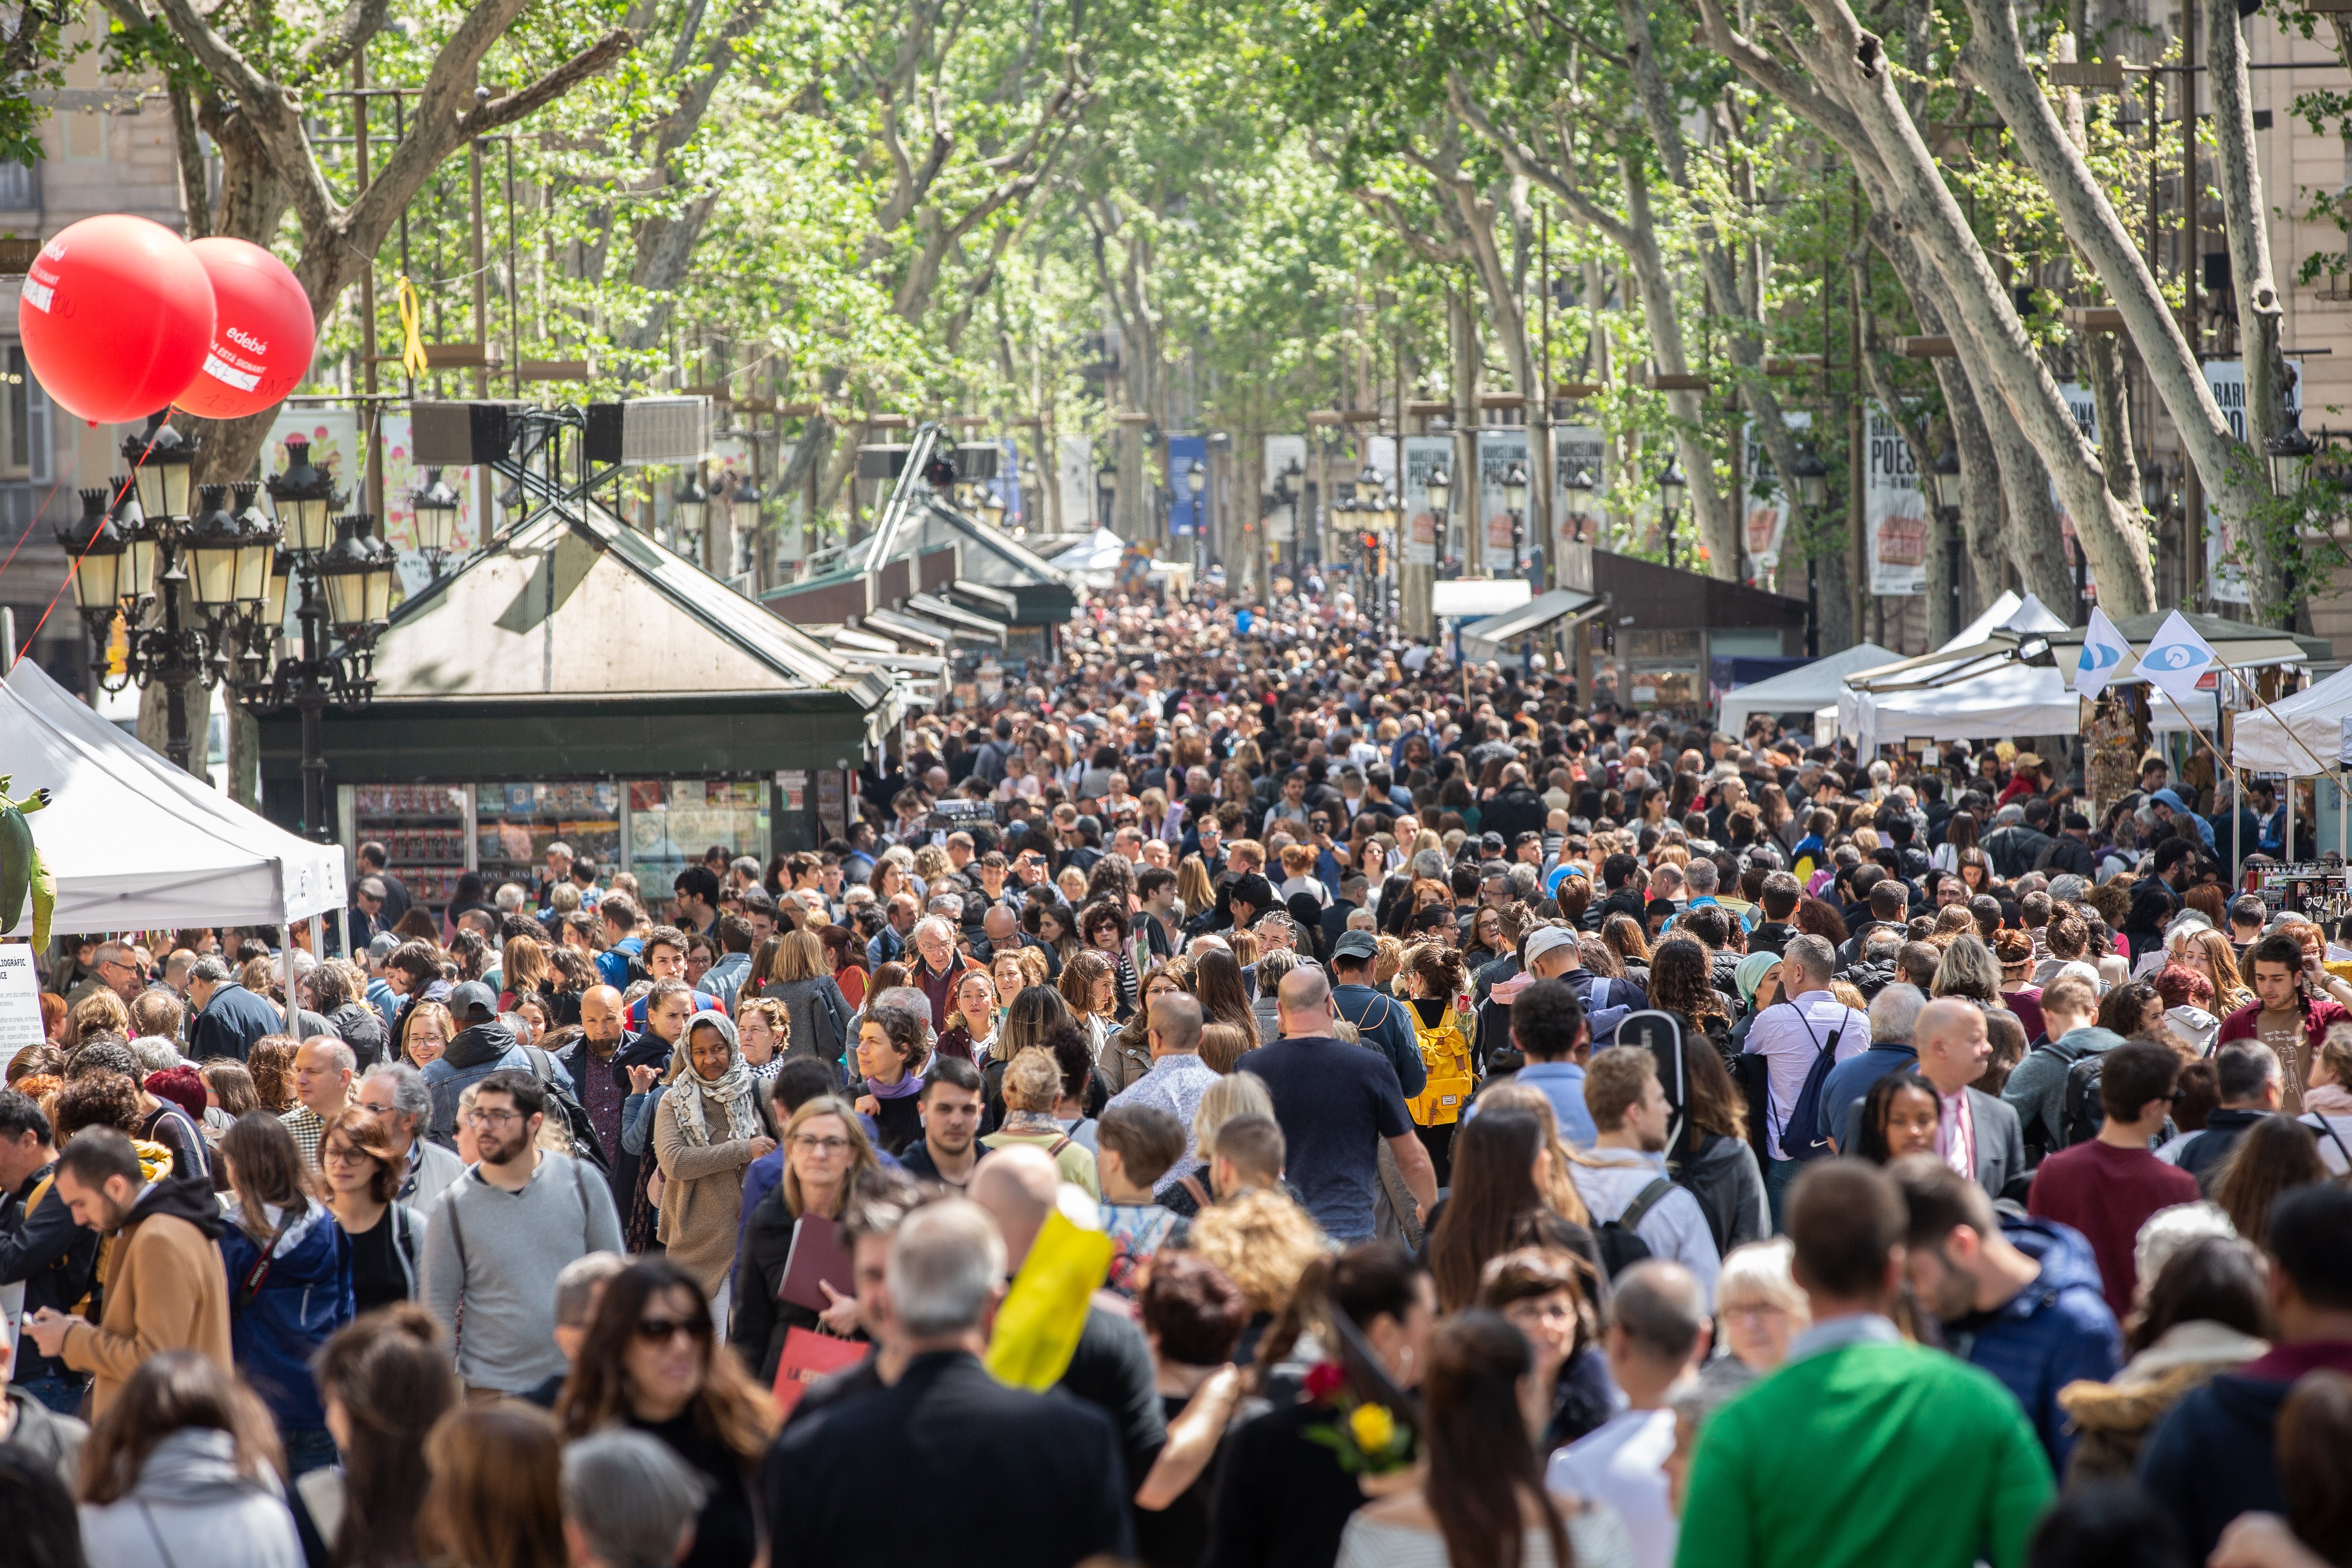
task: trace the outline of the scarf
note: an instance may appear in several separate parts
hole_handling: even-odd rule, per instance
[[[866,1092],[879,1100],[898,1100],[919,1095],[924,1086],[924,1076],[919,1072],[907,1073],[896,1085],[884,1086],[870,1079],[864,1080]]]
[[[2352,1090],[2336,1084],[2331,1083],[2321,1087],[2306,1087],[2303,1093],[2302,1101],[2305,1110],[2333,1118],[2352,1116]]]
[[[742,1141],[765,1135],[765,1128],[758,1110],[759,1078],[742,1057],[730,1026],[719,1030],[730,1045],[728,1069],[717,1079],[706,1079],[693,1068],[690,1051],[681,1047],[678,1053],[686,1059],[673,1087],[688,1092],[673,1093],[674,1114],[681,1140],[692,1147],[709,1147],[712,1141],[706,1119],[709,1101],[724,1106],[728,1123],[726,1141]],[[693,1024],[709,1021],[715,1016],[705,1012],[689,1020],[689,1039]]]

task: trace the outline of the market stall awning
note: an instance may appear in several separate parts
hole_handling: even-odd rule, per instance
[[[1526,578],[1509,577],[1502,578],[1464,578],[1438,581],[1432,585],[1432,615],[1436,618],[1483,618],[1500,615],[1528,605],[1534,596],[1532,586]]]
[[[2051,636],[2064,630],[2066,625],[2034,595],[2005,591],[1966,627],[1932,652],[1855,671],[1847,676],[1847,685],[1855,690],[1887,692],[1949,685],[2021,662],[2021,653],[2038,663]]]
[[[927,621],[950,628],[959,641],[985,641],[1002,648],[1005,642],[1006,621],[961,606],[936,595],[919,593],[909,596],[906,608]]]
[[[47,787],[53,800],[26,819],[57,884],[54,930],[73,932],[228,925],[281,925],[346,906],[344,852],[289,834],[171,763],[96,714],[27,658],[18,660],[0,681],[0,771],[13,774],[12,799]],[[17,923],[17,935],[31,929],[29,905]]]
[[[1812,713],[1834,705],[1846,689],[1845,676],[1855,671],[1874,668],[1900,658],[1899,654],[1867,641],[1759,682],[1737,689],[1719,700],[1717,729],[1737,736],[1750,718],[1757,714]]]
[[[1560,621],[1584,618],[1602,608],[1604,603],[1598,595],[1570,589],[1554,589],[1532,596],[1525,605],[1462,626],[1461,634],[1465,643],[1475,640],[1498,644],[1538,632]]]
[[[1061,573],[1092,575],[1116,573],[1128,544],[1118,534],[1106,528],[1097,528],[1080,543],[1052,556],[1049,564]]]
[[[1019,613],[1020,604],[1015,595],[1003,588],[965,577],[957,577],[950,583],[949,592],[978,613],[993,616],[1009,625]]]
[[[2352,667],[2337,671],[2300,692],[2281,699],[2263,709],[2237,714],[2231,731],[2231,762],[2242,771],[2311,777],[2331,771],[2343,756],[2344,719],[2352,713]]]
[[[2081,706],[2060,672],[2053,668],[2011,665],[1949,684],[1877,692],[1850,689],[1838,699],[1838,722],[1841,731],[1853,738],[1859,752],[1866,758],[1877,746],[1914,739],[1936,741],[2013,739],[2078,733]]]
[[[952,629],[902,612],[879,608],[867,614],[860,622],[863,627],[934,653],[943,653],[954,640]]]

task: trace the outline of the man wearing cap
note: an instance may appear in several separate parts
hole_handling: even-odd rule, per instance
[[[1483,1071],[1493,1053],[1512,1044],[1511,1004],[1533,980],[1570,978],[1581,1005],[1591,998],[1594,978],[1582,970],[1580,953],[1573,932],[1561,926],[1537,925],[1522,935],[1517,952],[1508,961],[1511,972],[1494,980],[1478,1005],[1475,1024],[1474,1053]],[[1611,1032],[1627,1009],[1613,1005],[1606,1022]],[[1624,999],[1622,994],[1603,1000],[1615,1004]]]
[[[1379,946],[1372,932],[1349,930],[1339,936],[1331,950],[1332,1000],[1337,1016],[1357,1027],[1360,1043],[1381,1051],[1394,1066],[1401,1088],[1407,1100],[1418,1096],[1426,1085],[1426,1072],[1408,1008],[1369,984]]]
[[[466,1088],[505,1068],[532,1071],[532,1061],[497,1015],[497,994],[482,982],[467,982],[453,987],[447,998],[448,1008],[458,1032],[443,1055],[425,1067],[424,1079],[434,1100],[430,1132],[435,1141],[453,1147],[458,1101]]]

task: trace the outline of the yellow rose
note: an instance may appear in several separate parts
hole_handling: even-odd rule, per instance
[[[1391,1413],[1381,1405],[1360,1405],[1349,1415],[1350,1431],[1360,1449],[1370,1456],[1384,1453],[1396,1437],[1396,1425]]]

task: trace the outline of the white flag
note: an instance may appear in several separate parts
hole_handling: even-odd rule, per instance
[[[2072,684],[2078,697],[2086,700],[2095,700],[2118,673],[2122,660],[2130,654],[2129,644],[2100,607],[2093,607]]]
[[[2138,662],[2139,674],[2184,705],[2206,671],[2218,663],[2218,655],[2177,609],[2167,617]]]

